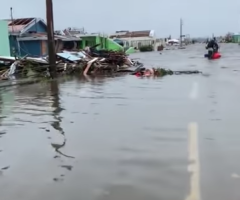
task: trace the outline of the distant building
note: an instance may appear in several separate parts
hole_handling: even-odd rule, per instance
[[[232,35],[232,42],[236,43],[240,43],[240,33],[236,33]]]
[[[151,45],[155,46],[156,42],[156,39],[154,30],[146,30],[144,31],[131,31],[133,32],[127,31],[116,31],[116,33],[109,36],[110,38],[115,39],[119,39],[123,41],[124,43],[124,47],[133,47],[138,49],[142,46]]]
[[[84,34],[87,34],[87,31],[86,33],[84,28],[72,28],[70,27],[65,29],[64,28],[63,33],[67,36],[76,36],[77,37]]]

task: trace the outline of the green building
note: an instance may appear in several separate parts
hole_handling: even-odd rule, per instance
[[[8,25],[7,21],[0,20],[0,56],[10,56],[10,49],[9,38]]]
[[[236,43],[240,43],[240,34],[234,34],[232,37],[233,42]]]
[[[103,49],[117,51],[123,51],[124,49],[124,47],[119,44],[111,39],[105,36],[98,34],[90,34],[86,35],[81,35],[81,41],[80,48],[83,49],[88,46],[93,46],[97,44],[101,44],[96,48],[99,49]]]

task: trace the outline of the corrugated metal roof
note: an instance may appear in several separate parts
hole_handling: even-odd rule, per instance
[[[21,30],[25,28],[26,25],[16,25],[12,26],[8,26],[8,31],[11,32],[17,32],[15,33],[21,32]]]
[[[70,61],[74,61],[72,62],[77,61],[81,60],[81,58],[66,52],[62,53],[57,53],[58,56],[68,60]]]
[[[19,37],[18,40],[21,41],[39,40],[47,40],[47,36],[46,33],[35,33],[31,34],[27,34],[22,37]],[[81,41],[81,38],[73,37],[64,36],[58,35],[53,36],[55,37],[55,40],[70,41]]]
[[[8,22],[8,28],[9,32],[14,33],[18,33],[20,32],[34,20],[36,20],[36,18],[20,18],[12,20],[10,19],[6,19],[4,20]]]
[[[86,56],[83,52],[79,51],[80,52],[75,52],[63,50],[63,53],[69,53],[76,56],[80,58],[86,58]]]
[[[43,19],[37,18],[20,18],[12,20],[10,19],[3,19],[3,20],[8,22],[8,29],[10,34],[22,34],[26,32],[30,27],[37,23],[41,21],[42,23],[46,25],[46,24]]]
[[[36,19],[34,18],[17,18],[19,19],[15,19],[11,20],[9,24],[8,23],[9,26],[18,25],[27,25],[34,20]]]
[[[115,38],[113,37],[120,38],[135,37],[149,37],[151,32],[151,30],[145,30],[141,31],[137,31],[127,32],[124,34],[114,34],[109,37],[111,38]]]

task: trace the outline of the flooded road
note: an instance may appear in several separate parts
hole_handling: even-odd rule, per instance
[[[221,45],[222,59],[211,61],[203,58],[204,50],[204,45],[193,45],[184,50],[164,51],[161,55],[157,52],[131,55],[140,59],[148,67],[162,67],[174,70],[198,70],[203,71],[204,75],[176,75],[159,78],[139,78],[130,75],[117,77],[97,78],[90,81],[75,79],[49,83],[43,83],[2,89],[0,95],[0,110],[1,114],[0,125],[0,200],[40,200],[44,199],[71,200],[182,200],[227,200],[240,200],[240,163],[238,159],[240,152],[240,137],[239,130],[240,108],[239,104],[240,98],[240,67],[240,47],[236,45]]]

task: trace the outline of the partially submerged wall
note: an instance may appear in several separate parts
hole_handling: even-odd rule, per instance
[[[6,21],[4,21],[0,20],[0,56],[10,56],[10,47],[9,40],[8,25]]]

